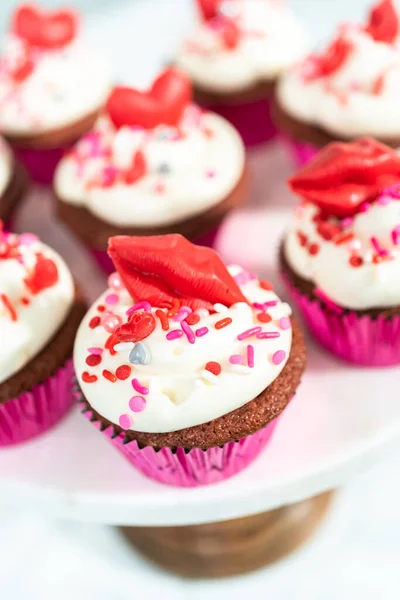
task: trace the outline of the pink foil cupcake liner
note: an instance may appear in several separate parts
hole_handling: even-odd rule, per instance
[[[284,144],[287,148],[294,161],[296,166],[300,167],[306,164],[316,156],[321,149],[309,143],[300,142],[296,141],[290,136],[281,133],[281,138]]]
[[[318,300],[311,300],[296,289],[288,280],[287,276],[283,275],[287,287],[310,330],[321,345],[337,356],[344,360],[363,366],[389,366],[400,364],[400,316],[389,319],[382,317],[374,319],[368,316],[359,316],[353,311],[338,312],[328,307]]]
[[[0,448],[20,443],[45,432],[58,422],[66,413],[74,402],[73,387],[73,367],[71,359],[65,365],[58,370],[54,376],[48,378],[42,383],[34,387],[31,391],[23,393],[19,397],[0,404]]]
[[[13,150],[20,163],[23,164],[30,177],[33,182],[44,185],[52,185],[55,170],[59,162],[63,156],[67,148],[42,149],[38,150],[34,149],[29,149],[14,147]]]
[[[133,441],[125,444],[123,432],[113,437],[114,430],[110,426],[102,432],[123,455],[128,459],[130,463],[148,477],[164,484],[181,487],[194,487],[216,483],[231,477],[246,468],[259,454],[270,440],[279,419],[278,417],[261,430],[236,442],[230,442],[220,447],[214,447],[206,450],[198,449],[193,449],[187,452],[183,448],[179,448],[174,451],[167,448],[163,448],[157,451],[150,447],[139,448],[137,442]],[[93,420],[93,415],[90,410],[86,410],[83,415],[94,424],[97,429],[101,430],[101,425],[99,421]]]

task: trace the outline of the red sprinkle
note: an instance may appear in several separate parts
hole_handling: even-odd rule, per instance
[[[83,382],[88,383],[93,383],[97,381],[97,376],[86,371],[84,371],[81,377]]]
[[[320,246],[316,243],[312,243],[308,248],[308,250],[309,254],[314,256],[314,255],[318,254],[319,250],[320,250]]]
[[[270,282],[266,280],[260,280],[259,282],[259,286],[263,289],[267,291],[272,291],[273,289],[273,284]]]
[[[168,331],[169,329],[169,321],[167,316],[165,312],[159,309],[155,311],[155,313],[158,318],[159,318],[162,328],[164,331]]]
[[[297,231],[297,236],[301,247],[302,245],[302,247],[306,246],[307,242],[307,237],[303,232],[299,231]]]
[[[12,321],[17,321],[17,314],[12,303],[6,294],[0,294],[0,297],[4,305],[4,306],[9,313],[10,317]]]
[[[335,245],[340,245],[350,241],[354,238],[354,235],[351,231],[340,236],[334,240]]]
[[[382,262],[384,258],[382,255],[376,254],[375,253],[372,260],[374,264],[378,264]]]
[[[30,302],[29,298],[25,297],[22,297],[21,299],[21,303],[26,306],[30,304]]]
[[[211,361],[206,364],[205,369],[217,376],[220,374],[222,369],[220,364],[219,363],[214,361]]]
[[[232,323],[232,319],[230,318],[225,318],[221,320],[220,320],[214,324],[215,329],[219,330],[227,326]]]
[[[102,355],[90,354],[86,359],[86,361],[85,361],[87,365],[92,367],[96,366],[100,364],[102,359],[101,356]]]
[[[102,373],[103,377],[113,383],[117,381],[117,376],[108,370],[104,369]]]
[[[89,326],[92,330],[100,325],[100,318],[99,316],[95,316],[90,320],[89,325]]]
[[[257,318],[260,322],[265,323],[271,322],[272,318],[269,314],[261,312],[262,313],[257,314]]]
[[[98,305],[97,307],[97,311],[100,312],[104,312],[105,310],[105,306],[103,305]]]
[[[350,265],[354,267],[358,267],[362,266],[363,262],[363,261],[362,257],[356,255],[352,255],[349,259],[349,261]]]
[[[180,307],[180,303],[178,299],[174,298],[173,301],[173,306],[169,309],[167,313],[167,317],[171,318],[176,315]]]
[[[132,368],[128,365],[120,365],[116,370],[116,377],[121,380],[125,380],[130,376]]]
[[[189,326],[196,325],[200,320],[200,316],[194,313],[192,313],[188,315],[185,319]]]

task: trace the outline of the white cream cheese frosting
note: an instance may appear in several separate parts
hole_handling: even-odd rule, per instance
[[[308,40],[302,27],[290,10],[281,2],[274,0],[226,0],[220,2],[220,16],[210,21],[201,22],[180,48],[175,61],[177,65],[186,71],[196,86],[208,91],[220,93],[240,92],[260,82],[274,80],[281,72],[301,59],[308,49]],[[225,15],[233,20],[239,31],[239,40],[235,47],[227,48],[223,42],[220,20]]]
[[[229,271],[249,303],[239,302],[229,308],[215,304],[215,312],[210,314],[205,308],[189,313],[182,307],[175,317],[169,318],[169,331],[163,329],[155,308],[150,308],[156,319],[156,327],[143,342],[114,345],[114,356],[107,348],[107,341],[116,325],[127,321],[126,313],[135,304],[116,273],[109,278],[109,288],[93,305],[82,322],[77,335],[74,353],[75,368],[81,389],[92,408],[109,421],[127,430],[162,433],[178,430],[208,422],[232,411],[252,400],[272,383],[282,371],[290,354],[292,335],[290,319],[290,307],[279,299],[266,283],[238,267],[230,267]],[[132,357],[132,352],[143,355],[139,365]],[[191,335],[183,323],[187,317]]]
[[[74,294],[74,284],[68,268],[60,256],[50,248],[41,242],[33,234],[8,234],[0,233],[0,384],[24,367],[32,358],[36,356],[55,334],[65,319],[72,305]]]
[[[242,140],[236,131],[227,121],[212,113],[204,112],[193,104],[186,108],[178,127],[159,126],[152,130],[126,126],[116,129],[108,117],[104,116],[99,119],[94,130],[80,140],[70,153],[61,160],[55,174],[54,185],[57,196],[64,202],[84,207],[99,218],[113,225],[141,227],[168,225],[181,221],[206,211],[226,198],[237,185],[243,173],[245,161],[245,152]],[[139,178],[128,184],[123,178],[138,152],[144,165],[144,171]]]
[[[400,305],[400,199],[388,195],[384,195],[372,204],[365,204],[362,211],[351,218],[342,219],[332,218],[325,222],[332,228],[333,238],[328,240],[323,234],[326,225],[321,225],[318,220],[319,208],[309,202],[299,206],[293,223],[287,232],[284,243],[285,256],[290,266],[297,275],[313,283],[319,292],[341,307],[356,310],[391,307]]]
[[[0,131],[9,137],[41,134],[70,125],[101,108],[106,100],[111,84],[109,67],[104,59],[87,49],[80,40],[74,40],[63,48],[53,49],[29,48],[29,59],[32,63],[32,70],[24,79],[16,81],[15,76],[16,70],[22,67],[27,59],[27,50],[26,43],[18,37],[11,35],[6,39],[0,59]]]
[[[349,43],[350,49],[342,64],[329,75],[314,77],[312,74],[315,67],[315,56],[311,55],[300,65],[296,66],[285,73],[279,82],[277,95],[280,106],[291,116],[300,121],[320,127],[334,135],[350,138],[359,136],[392,137],[400,135],[400,113],[398,109],[398,101],[400,94],[400,53],[398,43],[391,44],[376,40],[359,26],[347,25],[341,28],[341,39]]]
[[[6,190],[11,178],[12,171],[13,165],[13,161],[11,152],[6,142],[0,137],[0,203],[1,201],[1,196]]]

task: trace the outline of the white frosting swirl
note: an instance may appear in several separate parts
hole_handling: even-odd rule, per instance
[[[30,234],[0,234],[0,384],[24,367],[48,343],[64,321],[72,305],[74,294],[74,284],[67,266],[57,253]],[[58,273],[57,282],[35,294],[25,281],[31,276],[37,261],[37,253],[54,262]],[[7,258],[7,247],[11,244],[16,247],[16,251],[12,251],[13,258]]]
[[[103,59],[88,51],[78,40],[61,49],[51,50],[31,49],[28,56],[33,62],[33,70],[24,80],[16,82],[13,74],[15,70],[23,65],[26,58],[26,50],[23,42],[18,38],[10,37],[6,42],[0,62],[0,129],[4,134],[12,136],[31,135],[47,132],[69,125],[100,109],[104,103],[110,90],[110,75],[108,66]]]
[[[95,130],[76,145],[73,152],[63,158],[57,168],[54,183],[57,196],[67,203],[84,206],[92,213],[103,220],[117,226],[147,227],[172,224],[203,212],[225,199],[234,189],[243,173],[245,160],[244,146],[238,133],[227,121],[212,113],[204,113],[194,106],[190,106],[186,110],[178,129],[161,126],[151,131],[138,128],[123,127],[117,131],[107,117],[100,118]],[[107,173],[120,173],[130,165],[138,149],[142,152],[146,163],[146,173],[131,185],[117,180],[112,186],[107,179]]]
[[[400,93],[400,54],[398,46],[374,40],[366,31],[354,26],[344,26],[343,31],[343,38],[351,43],[352,47],[350,53],[341,66],[329,76],[314,78],[309,76],[312,69],[314,58],[310,57],[302,64],[285,73],[280,81],[277,92],[279,102],[283,109],[293,117],[303,122],[319,126],[333,134],[349,138],[360,136],[391,137],[400,135],[400,113],[398,109],[398,100]]]
[[[285,256],[292,269],[302,278],[311,281],[330,299],[343,308],[359,310],[396,306],[400,305],[400,200],[384,197],[348,221],[329,220],[332,224],[340,226],[341,232],[333,239],[338,240],[345,234],[353,235],[347,242],[338,244],[333,241],[324,239],[317,231],[318,225],[313,218],[320,212],[317,207],[311,204],[305,204],[298,207],[294,222],[287,233],[284,244]],[[315,243],[319,250],[314,254],[310,247]],[[374,241],[376,241],[381,252],[377,251]],[[363,262],[357,266],[357,257]]]
[[[222,40],[221,31],[217,26],[217,21],[200,23],[194,32],[183,44],[176,58],[176,64],[187,72],[196,85],[206,90],[223,93],[233,93],[244,90],[256,83],[275,79],[282,71],[302,58],[307,50],[308,45],[307,38],[300,24],[290,10],[282,3],[275,0],[227,0],[221,3],[221,13],[234,16],[234,19],[240,30],[240,37],[238,45],[232,49],[225,47]]]
[[[12,167],[13,161],[11,152],[6,142],[0,137],[0,196],[4,193],[10,181],[12,172]]]
[[[105,313],[98,313],[97,306],[102,305],[126,321],[126,311],[134,304],[127,292],[108,289],[93,305],[82,322],[77,335],[74,354],[75,369],[82,390],[90,405],[106,419],[126,429],[145,432],[169,432],[208,422],[232,411],[252,400],[273,382],[285,366],[290,353],[292,334],[289,317],[290,309],[288,305],[281,302],[275,294],[260,287],[258,280],[238,267],[230,267],[230,274],[240,274],[242,292],[251,303],[271,303],[276,305],[264,308],[272,318],[269,323],[261,322],[256,317],[262,311],[244,303],[238,303],[229,308],[216,306],[223,312],[211,314],[203,309],[200,321],[191,330],[207,327],[210,331],[202,337],[196,337],[195,344],[190,344],[185,335],[169,341],[156,316],[157,324],[155,330],[143,342],[151,356],[149,365],[129,365],[129,348],[120,350],[113,356],[104,348],[109,334],[102,324],[91,328],[92,319]],[[258,326],[265,332],[279,332],[279,337],[272,339],[259,339],[254,335],[240,341],[236,337],[243,332]],[[133,367],[126,379],[113,382],[103,376],[104,370],[118,375],[117,369],[125,364]],[[217,361],[223,369],[219,375],[213,375],[204,368],[209,361]],[[88,366],[86,360],[91,351],[102,357],[97,366]],[[248,367],[247,352],[248,344],[254,348],[254,367]],[[138,393],[132,386],[133,377],[148,390],[147,394]],[[222,329],[215,329],[214,324],[224,318],[229,318],[233,321]],[[243,362],[239,365],[233,365],[229,360],[232,355],[241,355]],[[132,410],[130,400],[139,396],[136,408],[145,408],[139,412]],[[170,319],[170,330],[180,329],[180,323]],[[272,359],[278,351],[283,351],[279,360]],[[87,382],[87,376],[95,379]]]

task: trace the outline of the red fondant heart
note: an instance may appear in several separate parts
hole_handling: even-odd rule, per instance
[[[146,338],[155,330],[156,323],[154,316],[150,313],[141,313],[137,312],[132,314],[127,323],[122,324],[115,329],[113,333],[119,342],[132,342],[136,343]]]
[[[182,72],[174,68],[169,68],[158,77],[149,92],[141,92],[132,88],[122,87],[115,88],[109,97],[106,108],[111,119],[117,128],[124,126],[140,126],[146,129],[152,129],[158,125],[162,124],[174,126],[178,124],[185,109],[192,100],[192,89],[188,77]]]
[[[46,289],[55,285],[58,281],[58,270],[56,265],[53,260],[46,258],[42,255],[38,253],[36,263],[32,272],[24,281],[26,286],[27,286],[32,294],[35,295]]]
[[[369,21],[366,27],[366,31],[377,41],[380,41],[388,43],[394,43],[399,33],[399,21],[397,13],[392,1],[393,0],[383,0],[374,7],[372,9],[369,16]]]
[[[217,16],[219,12],[220,0],[197,0],[198,6],[202,16],[205,21],[210,20]]]
[[[215,251],[209,248],[194,245],[179,234],[171,234],[162,236],[138,237],[119,236],[110,238],[108,252],[127,290],[135,301],[147,300],[154,307],[172,306],[177,299],[181,305],[189,306],[194,310],[201,307],[213,310],[214,303],[220,303],[229,306],[237,302],[247,302],[240,289]]]
[[[15,13],[13,18],[12,29],[18,36],[27,41],[30,45],[42,48],[47,48],[51,49],[60,48],[68,44],[75,38],[77,33],[78,21],[76,13],[70,10],[64,9],[56,11],[45,11],[33,5],[26,4],[19,7]]]
[[[324,214],[341,218],[354,215],[363,202],[374,200],[383,189],[395,183],[400,181],[400,157],[395,150],[370,138],[365,138],[349,143],[334,142],[325,147],[314,160],[309,163],[292,177],[288,181],[290,187],[294,193],[319,206]]]

